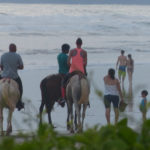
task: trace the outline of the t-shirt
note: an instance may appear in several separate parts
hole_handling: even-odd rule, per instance
[[[77,71],[82,71],[80,72],[85,73],[84,62],[84,58],[85,60],[87,56],[86,55],[86,51],[80,48],[81,49],[77,48],[72,50],[71,49],[70,53],[72,61],[71,64],[69,72],[72,73],[70,72]]]
[[[69,67],[67,63],[68,57],[69,56],[64,53],[60,53],[57,57],[57,59],[59,67],[59,73],[63,74],[67,74],[69,71]]]
[[[3,77],[15,79],[18,78],[18,74],[17,69],[18,71],[18,66],[24,65],[23,64],[23,62],[21,56],[15,52],[8,52],[6,53],[5,53],[1,56],[0,65],[3,66],[3,70],[1,76]]]

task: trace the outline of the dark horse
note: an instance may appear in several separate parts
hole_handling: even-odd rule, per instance
[[[57,102],[58,100],[61,96],[61,84],[63,76],[60,74],[52,74],[54,75],[50,75],[44,78],[41,82],[40,86],[41,90],[41,94],[42,98],[40,109],[40,123],[42,123],[42,114],[44,106],[45,106],[48,114],[48,118],[49,124],[51,124],[52,126],[51,112],[56,101]],[[61,104],[62,107],[64,107],[64,104]]]

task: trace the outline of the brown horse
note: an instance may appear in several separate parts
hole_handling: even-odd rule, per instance
[[[41,94],[42,98],[40,109],[39,112],[40,110],[40,123],[42,123],[42,114],[44,106],[45,106],[48,114],[48,118],[49,124],[51,124],[52,126],[51,112],[56,101],[57,102],[61,97],[61,85],[63,76],[59,74],[52,74],[54,75],[50,75],[44,78],[41,82],[40,86],[41,90]],[[59,104],[63,107],[64,107],[64,104]]]

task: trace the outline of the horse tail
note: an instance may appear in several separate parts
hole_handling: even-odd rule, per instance
[[[88,105],[89,99],[89,94],[90,90],[88,80],[86,78],[82,78],[80,81],[81,85],[81,94],[80,99],[78,103],[79,104],[83,104],[87,103]]]
[[[46,101],[47,90],[46,85],[46,83],[47,81],[46,78],[42,80],[40,86],[41,90],[42,102],[44,105]]]

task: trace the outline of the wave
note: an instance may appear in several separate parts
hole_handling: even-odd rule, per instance
[[[150,21],[143,21],[145,22],[140,22],[140,24],[144,25],[149,27],[150,25]]]
[[[25,49],[27,50],[23,50],[19,53],[22,55],[47,55],[56,54],[56,55],[60,53],[60,49]],[[86,50],[88,54],[102,54],[113,53],[111,54],[116,53],[120,53],[121,48],[115,48],[117,49],[112,48],[114,49],[103,47],[84,47],[82,48]],[[131,52],[146,53],[150,53],[150,50],[146,49],[129,49],[129,51],[126,47],[125,51],[127,52]],[[0,52],[4,52],[4,50],[0,50]]]
[[[3,16],[10,15],[6,13],[0,12],[0,15],[5,15]]]
[[[43,37],[48,36],[58,36],[56,34],[50,33],[36,33],[38,32],[31,33],[27,33],[23,32],[25,33],[9,33],[10,36],[25,37],[28,36],[45,36]]]
[[[32,49],[26,49],[28,50],[22,50],[24,51],[20,53],[22,54],[25,55],[37,55],[41,54],[44,55],[57,54],[59,53],[59,50],[57,49],[51,49],[53,50],[45,49],[34,49],[30,50]]]

